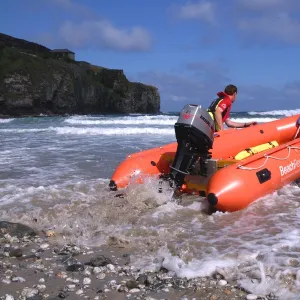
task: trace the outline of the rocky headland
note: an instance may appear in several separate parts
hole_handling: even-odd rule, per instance
[[[124,74],[123,70],[105,68],[81,61],[76,61],[73,55],[69,56],[67,51],[54,51],[39,44],[16,38],[0,33],[0,116],[7,117],[46,115],[85,114],[101,114],[105,113],[116,114],[139,113],[158,113],[160,109],[160,96],[157,88],[140,83],[130,82]]]

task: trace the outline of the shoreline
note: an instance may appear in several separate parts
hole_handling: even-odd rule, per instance
[[[236,282],[227,282],[222,275],[216,273],[213,276],[193,279],[179,278],[172,272],[162,267],[159,271],[142,273],[130,267],[130,250],[125,248],[115,248],[111,246],[103,246],[96,248],[86,248],[68,244],[54,243],[56,233],[50,230],[46,232],[37,232],[31,228],[17,223],[11,223],[4,221],[0,222],[0,299],[11,300],[22,299],[27,300],[39,300],[46,299],[50,300],[69,299],[145,299],[149,300],[162,299],[201,299],[205,300],[234,299],[260,299],[279,300],[274,294],[263,296],[253,295],[238,286]]]

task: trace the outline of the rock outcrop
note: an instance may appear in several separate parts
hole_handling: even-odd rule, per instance
[[[129,82],[122,70],[109,69],[93,65],[86,62],[81,62],[65,58],[59,57],[49,49],[41,45],[23,40],[0,34],[0,116],[28,116],[44,114],[49,115],[78,114],[119,113],[158,113],[160,108],[160,96],[157,88],[140,83]]]

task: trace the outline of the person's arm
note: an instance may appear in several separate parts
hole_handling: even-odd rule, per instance
[[[225,122],[228,127],[239,128],[248,127],[252,125],[256,125],[258,123],[256,122],[249,122],[243,123],[239,122],[235,122],[229,119],[228,119],[226,120],[225,121]]]
[[[219,107],[218,106],[215,110],[215,113],[214,113],[217,124],[218,124],[219,130],[224,130],[224,128],[222,118],[222,114],[223,110]]]

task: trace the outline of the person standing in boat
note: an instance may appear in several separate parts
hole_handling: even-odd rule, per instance
[[[239,128],[248,127],[252,125],[256,125],[258,122],[251,122],[245,123],[235,122],[229,119],[231,108],[236,98],[237,94],[237,86],[230,84],[225,87],[224,91],[217,93],[218,98],[213,101],[207,110],[211,116],[215,123],[215,131],[224,130],[224,122],[228,127]]]

